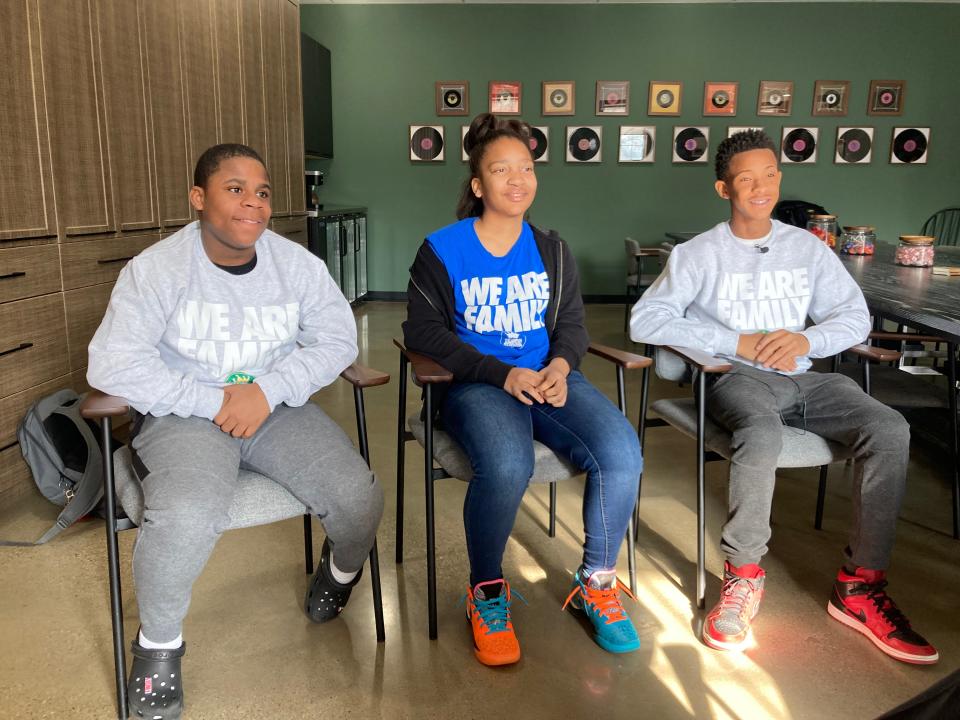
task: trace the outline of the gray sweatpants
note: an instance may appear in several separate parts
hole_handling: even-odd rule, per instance
[[[761,370],[735,362],[733,370],[707,382],[707,414],[732,433],[733,455],[729,472],[728,519],[722,530],[721,548],[734,566],[758,562],[766,552],[771,533],[769,520],[775,481],[776,461],[782,447],[782,424],[806,430],[853,449],[855,463],[852,492],[853,513],[845,559],[859,566],[880,570],[887,569],[895,535],[895,528],[904,490],[909,455],[910,429],[902,415],[864,393],[854,380],[840,374],[807,372],[792,377]]]
[[[229,520],[227,512],[237,486],[238,469],[243,468],[266,475],[283,486],[321,520],[332,546],[337,567],[347,572],[359,570],[372,547],[383,509],[383,491],[348,437],[320,408],[310,402],[299,408],[279,405],[251,439],[232,438],[207,419],[146,416],[132,442],[144,494],[145,511],[133,554],[133,569],[142,630],[148,640],[168,643],[179,635],[190,601],[192,587]]]

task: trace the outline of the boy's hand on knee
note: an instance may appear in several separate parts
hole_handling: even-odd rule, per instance
[[[221,430],[237,438],[247,438],[252,437],[269,415],[270,409],[264,394],[256,383],[229,385],[223,388],[225,398],[222,406],[214,421]]]
[[[570,371],[569,365],[563,358],[555,358],[538,373],[542,379],[537,388],[543,397],[545,402],[555,407],[564,407],[567,397],[567,383],[566,378]]]
[[[808,339],[801,334],[781,329],[763,335],[756,345],[756,354],[755,361],[766,367],[788,371],[796,370],[796,358],[806,355],[810,348]]]
[[[540,373],[526,368],[513,367],[509,372],[503,388],[508,393],[526,405],[532,405],[534,401],[541,403],[545,400],[537,388],[541,382]]]

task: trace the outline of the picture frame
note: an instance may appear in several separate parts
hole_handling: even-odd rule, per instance
[[[865,126],[849,127],[842,126],[837,128],[834,158],[835,164],[869,164],[872,160],[873,150],[875,146],[874,139],[874,128]]]
[[[739,82],[729,81],[706,81],[704,85],[703,116],[733,116],[737,114]]]
[[[498,115],[521,115],[521,103],[522,83],[518,81],[490,81],[488,87],[488,107],[490,113]]]
[[[435,86],[435,97],[436,115],[441,116],[464,116],[469,115],[469,81],[436,81]]]
[[[618,157],[618,163],[651,163],[655,162],[656,140],[656,126],[620,126]]]
[[[869,88],[867,114],[873,116],[900,116],[903,111],[906,87],[906,82],[902,80],[871,80]]]
[[[469,162],[469,155],[465,147],[465,143],[466,137],[470,127],[469,125],[461,125],[461,162]]]
[[[709,159],[709,144],[710,128],[706,126],[674,126],[673,135],[672,161],[677,164],[698,164],[707,163]]]
[[[927,164],[931,127],[894,127],[892,131],[890,151],[890,164]]]
[[[630,81],[605,81],[597,80],[596,86],[595,114],[599,116],[610,115],[629,115],[629,107]]]
[[[532,126],[531,127],[530,148],[534,158],[534,163],[545,163],[549,161],[550,141],[550,128],[547,126]]]
[[[816,164],[819,146],[819,127],[801,126],[796,127],[784,126],[782,132],[780,150],[780,159],[783,164]]]
[[[602,137],[603,128],[599,126],[574,125],[566,127],[566,161],[570,163],[601,163]]]
[[[682,91],[682,81],[650,81],[648,93],[648,116],[677,116],[681,115]]]
[[[445,157],[444,127],[440,125],[426,125],[410,124],[409,129],[408,149],[410,162],[443,162]]]
[[[777,81],[761,80],[758,94],[757,115],[788,116],[792,113],[792,106],[794,85],[793,81]]]
[[[841,80],[816,80],[815,85],[811,115],[816,116],[830,116],[841,117],[847,115],[850,89],[850,82]]]
[[[557,115],[568,116],[575,114],[575,81],[542,81],[542,115],[547,116]]]

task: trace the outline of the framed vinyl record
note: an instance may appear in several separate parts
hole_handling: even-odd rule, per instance
[[[441,116],[464,116],[469,114],[469,83],[465,81],[437,81],[435,87],[436,115]]]
[[[930,137],[930,127],[894,127],[891,148],[890,162],[894,164],[926,164]]]
[[[812,116],[847,116],[850,81],[817,80],[815,84],[812,111]]]
[[[601,159],[602,126],[567,126],[567,135],[566,161],[574,163],[599,163]]]
[[[799,164],[812,164],[816,162],[817,156],[817,148],[819,129],[815,127],[784,127],[782,132],[781,151],[781,162]]]
[[[767,115],[788,116],[792,113],[793,81],[764,81],[760,82],[757,111],[757,115]]]
[[[469,161],[469,154],[466,147],[466,137],[469,130],[470,125],[461,125],[461,159],[464,163]]]
[[[871,162],[873,145],[874,127],[838,127],[835,151],[835,164],[866,164]]]
[[[629,91],[630,85],[629,81],[596,81],[596,104],[595,111],[596,115],[629,115]]]
[[[650,81],[649,86],[648,109],[648,116],[679,116],[681,113],[682,83],[678,81]]]
[[[706,163],[708,159],[709,135],[709,128],[705,126],[677,126],[674,128],[672,160],[676,163]]]
[[[655,146],[656,128],[652,126],[620,126],[618,162],[623,163],[653,163],[655,158]]]
[[[439,125],[409,125],[409,159],[414,162],[442,162],[444,158],[444,127]]]
[[[573,115],[575,111],[575,81],[542,81],[542,112],[543,116],[554,115]]]
[[[521,115],[521,83],[513,81],[490,81],[489,86],[489,113],[504,115]]]
[[[872,80],[869,89],[867,114],[878,116],[897,116],[902,115],[905,92],[905,80]]]
[[[549,127],[545,126],[530,126],[531,133],[529,142],[532,155],[535,163],[544,163],[549,161]]]
[[[733,116],[737,114],[738,82],[706,82],[704,86],[703,112],[704,116],[711,116],[720,115]]]

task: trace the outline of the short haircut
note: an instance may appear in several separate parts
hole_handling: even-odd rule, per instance
[[[194,186],[205,188],[208,180],[219,168],[220,164],[225,160],[237,157],[246,157],[258,161],[266,170],[266,165],[261,156],[253,149],[248,146],[237,143],[227,143],[213,146],[207,149],[198,159],[194,170],[193,181]]]
[[[722,181],[727,179],[731,159],[739,153],[762,149],[768,149],[776,155],[776,147],[772,139],[761,130],[755,130],[751,129],[735,133],[721,142],[717,149],[715,157],[715,168],[716,178]]]

